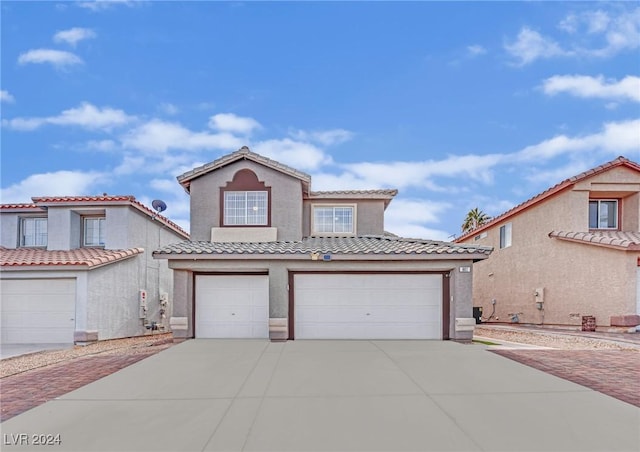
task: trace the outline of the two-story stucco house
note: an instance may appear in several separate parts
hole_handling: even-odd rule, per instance
[[[79,197],[34,197],[31,204],[0,204],[0,238],[1,340],[3,344],[50,343],[62,344],[143,335],[153,325],[167,328],[171,310],[172,276],[166,262],[154,260],[150,251],[163,245],[188,238],[188,234],[177,225],[143,205],[132,196],[103,196]]]
[[[311,190],[311,176],[252,152],[244,148],[179,176],[178,181],[191,197],[191,240],[163,247],[153,253],[157,259],[167,259],[174,272],[174,298],[172,328],[176,336],[203,338],[329,339],[338,338],[469,339],[472,333],[471,266],[474,261],[485,259],[491,253],[491,248],[395,237],[384,232],[384,211],[396,194],[396,190],[334,191],[315,192]]]
[[[523,323],[582,327],[583,318],[594,317],[598,327],[620,326],[632,330],[640,320],[636,315],[640,312],[640,165],[623,157],[614,160],[563,181],[456,240],[457,243],[493,246],[495,250],[489,259],[475,264],[473,280],[474,305],[482,307],[485,319],[496,309],[491,321],[517,321]]]

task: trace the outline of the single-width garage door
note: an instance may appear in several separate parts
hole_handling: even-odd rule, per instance
[[[294,334],[296,339],[442,339],[442,275],[438,274],[294,274]]]
[[[269,281],[267,275],[196,275],[195,288],[196,293],[195,302],[195,337],[200,338],[269,338]]]
[[[1,338],[3,344],[74,343],[75,317],[76,279],[0,279],[1,309]]]

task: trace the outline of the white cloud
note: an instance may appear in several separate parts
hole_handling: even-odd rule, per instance
[[[570,177],[580,174],[593,166],[592,162],[588,162],[584,159],[572,159],[570,162],[560,167],[556,167],[548,169],[537,169],[526,174],[525,177],[528,181],[538,183],[536,184],[550,186],[558,183]]]
[[[12,103],[16,101],[15,100],[14,96],[9,93],[8,91],[4,90],[0,90],[0,102]]]
[[[94,150],[102,152],[108,152],[116,150],[118,146],[115,141],[108,139],[103,140],[91,140],[86,143],[83,147],[89,150]]]
[[[87,39],[95,38],[96,34],[93,30],[86,28],[75,27],[67,30],[59,31],[55,34],[53,38],[54,42],[59,43],[64,42],[74,47],[81,41]]]
[[[614,154],[618,155],[631,152],[640,152],[640,119],[619,122],[605,123],[602,131],[588,135],[575,137],[569,137],[565,135],[560,135],[525,148],[512,154],[505,156],[505,161],[526,162],[537,162],[550,160],[561,155],[581,153],[589,151],[600,151],[607,154]]]
[[[497,154],[489,154],[487,155],[478,155],[450,156],[442,160],[414,161],[366,162],[342,165],[348,175],[346,178],[356,182],[358,186],[373,188],[391,187],[401,189],[411,187],[427,189],[440,192],[450,192],[455,191],[456,187],[446,186],[435,179],[443,177],[461,177],[488,184],[493,181],[493,167],[501,161],[503,155]]]
[[[130,131],[122,137],[122,143],[126,147],[151,153],[156,152],[165,152],[172,149],[192,151],[211,150],[234,150],[240,148],[245,141],[229,133],[220,133],[214,134],[207,132],[194,132],[177,123],[154,119],[141,125]]]
[[[169,193],[173,193],[182,190],[176,179],[152,179],[149,183],[150,187],[158,191]]]
[[[32,118],[15,118],[8,120],[3,120],[1,125],[15,130],[26,131],[34,130],[46,124],[50,124],[62,126],[78,126],[83,128],[95,130],[96,129],[109,130],[115,127],[124,125],[135,120],[135,117],[127,115],[124,111],[107,107],[99,108],[87,102],[83,102],[77,107],[62,111],[58,116],[54,116],[41,118],[36,117]]]
[[[396,198],[390,204],[385,213],[385,230],[400,236],[405,237],[438,240],[450,240],[449,233],[427,226],[430,224],[438,224],[443,213],[450,209],[452,205],[445,202],[440,202],[423,199],[408,199]]]
[[[330,156],[326,154],[320,149],[312,144],[300,142],[285,138],[262,141],[253,145],[254,152],[286,164],[301,170],[313,170],[319,168],[320,166],[329,164],[333,161]]]
[[[31,197],[38,196],[68,196],[89,194],[91,190],[104,180],[104,174],[97,172],[65,171],[57,171],[48,173],[36,174],[32,175],[21,181],[6,188],[0,189],[0,202],[5,203],[18,203],[31,202]]]
[[[567,55],[571,52],[564,51],[556,42],[549,38],[544,37],[539,33],[526,27],[522,28],[515,41],[504,45],[506,51],[517,60],[516,65],[521,66],[527,65],[540,58],[548,58]]]
[[[170,103],[163,103],[159,105],[158,109],[165,114],[170,115],[175,115],[179,113],[179,108],[174,105]]]
[[[131,7],[139,0],[91,0],[93,1],[78,2],[77,6],[90,10],[94,12],[98,12],[103,11],[115,6],[119,5],[123,5]]]
[[[342,143],[351,140],[354,136],[353,132],[343,129],[335,129],[315,131],[307,131],[291,129],[288,134],[293,138],[300,141],[309,141],[318,143],[325,146],[329,146]]]
[[[539,59],[555,57],[580,57],[609,58],[621,52],[638,49],[640,45],[640,8],[625,9],[616,16],[601,10],[584,11],[579,14],[568,14],[558,25],[559,29],[569,34],[570,40],[563,46],[551,38],[545,37],[527,27],[523,28],[515,41],[504,45],[506,51],[517,60],[517,65],[523,66]]]
[[[467,47],[467,54],[472,57],[474,57],[482,55],[487,53],[487,49],[480,45],[475,44],[477,45],[471,45]]]
[[[73,65],[83,64],[83,60],[76,55],[70,52],[50,49],[34,49],[21,54],[18,59],[18,63],[22,65],[31,63],[38,64],[48,63],[57,68],[62,68]]]
[[[555,95],[559,93],[565,92],[578,97],[587,98],[598,98],[612,100],[628,100],[640,102],[640,77],[634,76],[628,76],[619,81],[613,80],[605,80],[603,76],[596,77],[575,75],[567,75],[563,76],[554,76],[544,80],[542,88],[545,94],[550,95]]]
[[[250,134],[255,130],[263,127],[254,119],[249,117],[241,117],[231,113],[221,113],[215,115],[210,118],[209,125],[210,128],[223,132],[236,133],[246,135]]]

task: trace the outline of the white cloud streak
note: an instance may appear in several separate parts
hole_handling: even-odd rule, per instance
[[[122,5],[130,7],[134,5],[138,0],[135,1],[131,0],[93,0],[91,1],[80,2],[76,5],[82,8],[88,9],[94,12],[100,12],[111,8],[117,6]]]
[[[291,129],[288,134],[296,140],[313,142],[321,145],[328,146],[343,143],[352,139],[355,133],[344,129],[335,129],[312,131],[308,131]]]
[[[4,90],[0,90],[0,102],[10,103],[14,103],[15,99],[13,95],[11,95],[8,91]]]
[[[510,43],[505,43],[504,48],[509,54],[516,59],[516,66],[524,66],[533,62],[538,59],[545,58],[549,58],[568,55],[572,53],[563,50],[558,43],[549,38],[544,37],[539,33],[527,27],[523,27],[520,31],[516,40]]]
[[[284,139],[278,139],[262,141],[255,143],[252,147],[255,152],[291,166],[294,168],[306,171],[315,169],[332,163],[332,158],[322,150],[312,144],[297,141],[286,138]]]
[[[600,10],[585,11],[579,14],[571,14],[566,17],[558,24],[558,28],[568,34],[570,38],[569,42],[562,46],[555,40],[527,27],[523,27],[514,41],[505,43],[504,47],[508,54],[515,58],[515,66],[524,66],[540,59],[546,59],[556,57],[576,57],[609,58],[621,52],[634,50],[640,48],[640,7],[624,11],[613,17],[610,13]]]
[[[76,55],[70,52],[51,49],[33,49],[19,55],[18,62],[20,65],[31,64],[50,64],[57,68],[63,68],[74,65],[83,64],[83,60]]]
[[[245,144],[244,140],[229,133],[194,132],[177,123],[154,119],[141,125],[130,131],[121,138],[123,145],[127,148],[140,150],[147,153],[164,152],[172,149],[177,150],[197,151],[208,150],[235,150]]]
[[[231,113],[220,113],[211,117],[209,121],[209,127],[220,132],[235,133],[245,135],[250,135],[254,130],[263,128],[255,119],[248,117],[241,117]]]
[[[577,97],[586,98],[596,98],[608,100],[630,100],[636,102],[640,102],[640,77],[634,76],[627,76],[619,81],[613,80],[607,80],[601,75],[596,77],[576,75],[565,75],[563,76],[557,75],[544,80],[542,87],[544,93],[551,96],[563,93],[567,93]]]
[[[96,34],[93,30],[86,28],[75,27],[67,30],[58,31],[53,38],[54,42],[59,43],[66,43],[72,46],[72,47],[76,47],[77,43],[83,40],[95,38]]]
[[[77,107],[62,111],[59,115],[55,116],[40,118],[36,117],[32,118],[15,118],[6,120],[2,119],[2,125],[11,129],[21,131],[31,131],[47,124],[62,126],[76,126],[92,130],[103,130],[108,131],[115,127],[121,126],[136,120],[134,116],[127,115],[124,111],[107,107],[99,108],[87,102],[83,102]]]
[[[99,172],[63,171],[52,172],[32,175],[19,182],[8,187],[0,190],[0,203],[26,203],[31,202],[31,197],[38,196],[71,196],[88,194],[92,188],[103,182],[105,175]]]

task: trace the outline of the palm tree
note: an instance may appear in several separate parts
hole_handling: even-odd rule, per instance
[[[469,232],[485,224],[490,220],[490,216],[485,213],[477,207],[470,210],[467,214],[462,225],[462,233],[464,234]]]

